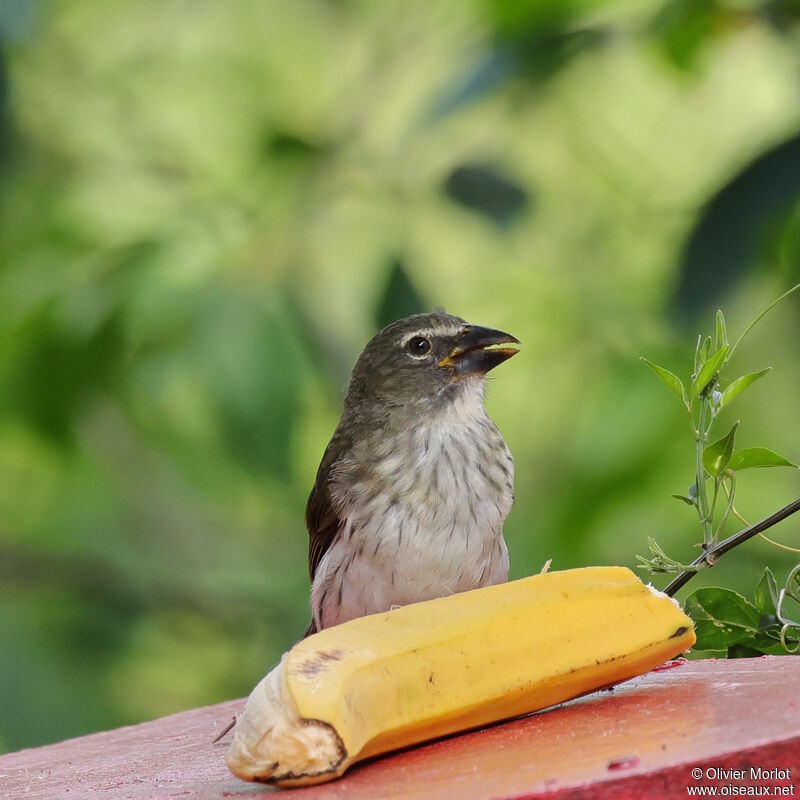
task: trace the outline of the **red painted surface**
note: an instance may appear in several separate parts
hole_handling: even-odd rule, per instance
[[[684,658],[678,658],[680,659],[673,660],[655,668],[651,672],[659,672],[681,667],[688,663]]]
[[[413,749],[355,767],[339,781],[311,788],[281,791],[281,800],[408,798],[482,800],[486,798],[547,798],[551,800],[626,800],[687,798],[687,786],[717,786],[718,796],[733,796],[722,787],[769,787],[773,797],[777,787],[792,787],[796,798],[800,790],[800,657],[772,657],[748,660],[688,662],[680,668],[653,672],[607,692],[599,692],[546,712]],[[182,798],[266,798],[274,790],[240,781],[229,774],[224,763],[226,740],[214,746],[210,741],[242,703],[233,701],[147,723],[0,757],[0,798],[123,800]],[[789,778],[753,778],[749,768],[789,770]],[[735,769],[745,770],[742,778],[729,777]],[[700,780],[692,778],[692,769],[702,770]]]

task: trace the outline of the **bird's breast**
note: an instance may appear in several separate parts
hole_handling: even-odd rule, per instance
[[[470,425],[446,424],[420,425],[389,441],[381,439],[356,454],[335,477],[332,494],[344,524],[339,539],[327,556],[326,573],[339,576],[341,612],[347,618],[506,580],[508,567],[507,552],[502,536],[502,525],[513,501],[513,460],[499,432],[488,418]]]

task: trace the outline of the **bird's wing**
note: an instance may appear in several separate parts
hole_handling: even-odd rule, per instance
[[[335,540],[343,522],[334,508],[329,491],[329,483],[332,469],[341,451],[342,443],[337,432],[328,446],[319,467],[315,483],[308,500],[305,516],[305,521],[309,534],[309,572],[312,582],[318,566],[323,557]]]
[[[306,523],[309,533],[309,572],[312,582],[319,563],[335,539],[342,523],[332,506],[329,494],[326,486],[320,486],[319,481],[313,488],[308,501],[306,512]]]

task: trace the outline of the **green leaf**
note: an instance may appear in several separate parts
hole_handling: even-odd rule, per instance
[[[651,368],[654,373],[658,376],[671,392],[685,405],[688,403],[685,388],[681,380],[675,374],[644,357],[639,358]]]
[[[739,450],[733,453],[727,466],[734,471],[738,471],[750,468],[787,466],[797,468],[797,465],[775,452],[767,448],[761,447],[753,447]]]
[[[776,579],[768,566],[764,572],[755,591],[754,600],[756,609],[762,617],[769,614],[774,615],[776,610],[778,599],[778,591]]]
[[[672,494],[672,497],[682,501],[688,505],[694,507],[695,503],[691,498],[684,495],[676,494]]]
[[[710,353],[710,349],[712,344],[712,340],[710,336],[707,336],[703,341],[700,353],[700,359],[701,363],[705,362],[708,358]]]
[[[702,334],[699,334],[698,337],[694,357],[693,373],[694,375],[697,371],[701,362],[701,349],[703,340],[702,339]]]
[[[704,467],[707,473],[712,477],[716,477],[728,466],[734,451],[734,444],[736,432],[740,422],[736,421],[726,436],[725,436],[704,448],[702,458]]]
[[[692,398],[698,397],[703,392],[719,370],[723,366],[729,349],[729,345],[725,345],[717,351],[706,360],[705,360],[692,385]]]
[[[788,655],[779,640],[772,639],[762,634],[760,634],[751,641],[744,643],[737,643],[729,648],[727,658],[748,658],[757,657],[763,654],[776,655]]]
[[[729,405],[735,397],[747,388],[754,382],[772,370],[771,366],[757,372],[747,374],[738,378],[729,385],[722,393],[722,399],[720,405],[725,406]]]
[[[728,344],[726,325],[723,313],[721,310],[717,310],[716,315],[716,347],[718,351],[723,345]]]
[[[714,655],[731,658],[746,657],[763,654],[787,655],[787,649],[781,641],[781,626],[775,614],[778,597],[778,586],[770,570],[766,569],[756,589],[753,604],[737,593],[720,587],[711,587],[697,590],[686,600],[685,609],[695,622],[697,643],[694,649],[695,656]]]
[[[739,594],[731,590],[718,587],[705,587],[697,590],[688,597],[685,604],[685,611],[694,620],[697,639],[696,648],[700,650],[726,650],[735,644],[746,643],[751,646],[759,633],[759,614],[756,607]]]

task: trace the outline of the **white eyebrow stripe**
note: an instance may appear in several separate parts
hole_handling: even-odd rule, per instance
[[[448,328],[428,328],[415,331],[409,334],[401,340],[401,344],[404,348],[413,338],[420,336],[425,337],[444,335],[456,335],[459,331]]]

